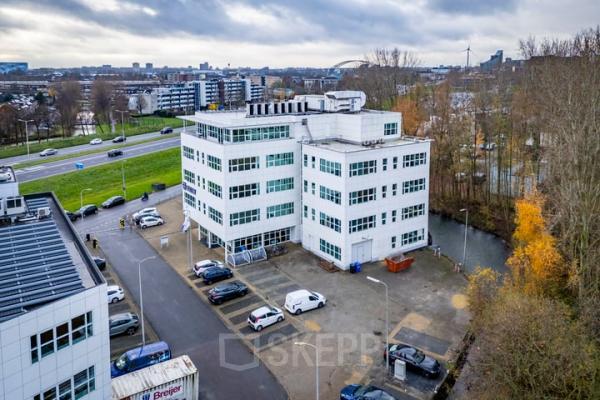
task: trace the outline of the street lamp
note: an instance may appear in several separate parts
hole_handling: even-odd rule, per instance
[[[128,111],[115,110],[115,112],[117,112],[121,114],[121,119],[122,131],[122,135],[124,139],[125,137],[124,126],[123,115],[124,113],[128,113]]]
[[[157,256],[150,256],[143,259],[138,262],[138,272],[139,286],[140,304],[141,314],[142,336],[142,347],[146,346],[145,345],[145,327],[144,316],[143,295],[142,288],[141,269],[141,265],[146,261],[157,258],[155,257]]]
[[[122,160],[122,185],[123,197],[126,198],[126,189],[125,174],[124,163],[125,165],[125,160]]]
[[[307,346],[311,347],[315,349],[316,359],[316,364],[315,368],[316,372],[315,378],[316,392],[316,400],[319,400],[319,364],[319,354],[318,347],[312,344],[304,342],[294,342],[294,345],[303,346]]]
[[[458,210],[461,212],[465,212],[466,214],[465,225],[464,238],[463,257],[462,264],[464,269],[465,267],[466,269],[465,261],[466,263],[466,257],[467,241],[468,221],[469,212],[467,208],[465,208]]]
[[[27,151],[27,155],[28,161],[30,158],[29,144],[28,133],[28,122],[34,122],[34,120],[30,120],[18,119],[18,121],[26,123],[25,124],[26,142]]]
[[[85,188],[80,191],[80,210],[83,206],[83,192],[88,191],[92,191],[92,189],[90,188]],[[84,218],[83,212],[81,216],[83,220],[83,216]]]
[[[385,286],[386,308],[386,325],[385,329],[386,347],[386,372],[389,372],[389,310],[388,289],[388,285],[384,282],[378,279],[374,278],[370,276],[367,276],[367,279],[372,282],[384,285]]]

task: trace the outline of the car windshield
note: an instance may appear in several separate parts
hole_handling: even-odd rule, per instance
[[[126,354],[122,354],[115,362],[115,367],[120,370],[124,370],[127,366],[129,362],[129,360]]]
[[[418,350],[414,353],[413,358],[417,363],[421,363],[425,358],[425,357],[424,353]]]

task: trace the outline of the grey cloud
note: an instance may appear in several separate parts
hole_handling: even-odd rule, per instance
[[[477,15],[486,15],[495,14],[498,12],[514,12],[517,7],[517,0],[437,0],[429,0],[428,3],[433,10],[439,11],[450,14]]]

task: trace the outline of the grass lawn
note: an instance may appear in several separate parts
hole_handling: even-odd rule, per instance
[[[181,183],[181,168],[180,147],[108,164],[28,182],[20,183],[20,194],[54,191],[61,203],[64,209],[73,211],[80,207],[80,190],[90,188],[94,190],[84,192],[84,204],[94,204],[98,205],[111,196],[123,194],[121,186],[122,182],[121,167],[124,162],[125,170],[127,196],[128,200],[141,197],[144,191],[151,193],[151,183],[165,183],[168,187]]]
[[[98,137],[104,140],[110,140],[115,137],[121,135],[121,123],[115,124],[115,134],[110,133],[110,128],[106,124],[102,124],[103,134],[99,126],[96,129],[97,134],[86,136],[79,136],[67,138],[52,138],[49,142],[43,141],[41,143],[30,141],[30,154],[36,154],[47,148],[54,148],[59,149],[77,145],[88,144],[91,139]],[[183,126],[183,120],[176,118],[166,118],[154,116],[146,116],[133,119],[138,122],[132,124],[126,123],[124,125],[126,136],[134,136],[140,134],[158,131],[167,125],[175,128]],[[11,145],[0,148],[0,159],[27,154],[27,147],[24,143],[17,146]]]

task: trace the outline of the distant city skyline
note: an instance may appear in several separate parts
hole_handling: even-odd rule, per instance
[[[464,65],[466,61],[465,49],[471,45],[471,66],[485,60],[498,49],[504,50],[505,57],[520,58],[518,41],[533,36],[537,38],[567,38],[584,29],[595,27],[600,19],[600,8],[595,0],[560,2],[549,0],[498,0],[474,2],[466,0],[415,0],[410,2],[381,0],[316,1],[264,1],[240,0],[236,2],[179,0],[167,1],[147,0],[3,0],[0,6],[0,61],[21,61],[29,63],[30,68],[49,67],[72,67],[108,64],[117,67],[130,67],[135,61],[143,67],[148,61],[156,66],[195,67],[204,60],[216,67],[303,67],[328,67],[347,59],[360,59],[377,47],[394,47],[414,53],[422,66],[451,65]]]

